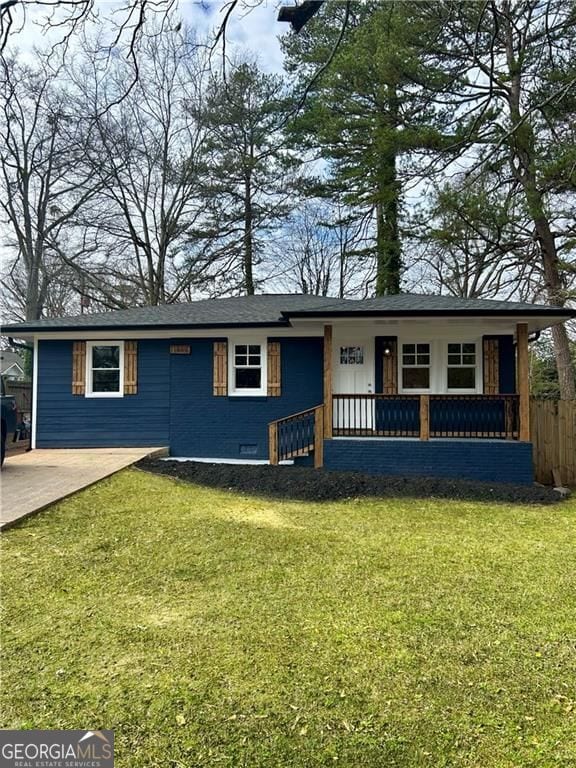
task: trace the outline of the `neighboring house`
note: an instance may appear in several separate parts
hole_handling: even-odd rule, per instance
[[[7,381],[26,381],[26,375],[24,369],[24,362],[18,353],[8,350],[0,350],[0,375]]]
[[[491,481],[532,482],[529,412],[528,345],[533,334],[575,315],[572,310],[527,304],[417,295],[400,295],[360,301],[297,295],[260,295],[136,309],[22,323],[4,328],[5,333],[34,342],[34,388],[33,447],[168,446],[172,456],[212,459],[269,459],[273,463],[288,459],[323,467],[405,475],[465,477]]]

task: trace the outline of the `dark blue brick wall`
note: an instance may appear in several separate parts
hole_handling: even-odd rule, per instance
[[[191,355],[171,355],[170,451],[172,455],[221,458],[245,458],[268,459],[268,422],[320,404],[323,398],[323,341],[319,338],[281,338],[281,364],[282,376],[280,397],[214,397],[212,393],[213,385],[213,339],[189,340],[180,341],[191,346]]]
[[[533,483],[532,456],[532,444],[512,441],[467,440],[452,439],[423,441],[408,439],[373,439],[361,440],[336,439],[324,441],[324,464],[326,469],[337,470],[362,471],[371,474],[460,478],[483,481],[528,484]]]
[[[40,341],[38,353],[38,394],[37,447],[102,447],[167,446],[169,434],[169,340],[138,340],[138,393],[120,398],[89,398],[71,395],[72,367],[72,341]]]

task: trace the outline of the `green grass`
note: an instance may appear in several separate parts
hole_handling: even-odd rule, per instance
[[[118,766],[269,768],[343,766],[386,768],[390,766],[566,767],[576,765],[576,502],[546,508],[457,502],[368,500],[318,504],[270,501],[196,487],[130,469],[61,503],[2,536],[3,593],[2,728],[114,728]]]

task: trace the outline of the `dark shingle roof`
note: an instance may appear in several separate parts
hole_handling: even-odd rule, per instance
[[[506,314],[511,313],[534,314],[545,313],[549,314],[573,316],[575,312],[569,309],[528,303],[434,295],[412,294],[402,294],[352,301],[337,300],[332,307],[325,310],[326,314],[335,314],[341,312],[348,314],[371,314],[375,313],[396,314],[457,314],[461,313],[470,314]],[[297,310],[285,312],[291,316],[303,316],[309,310]]]
[[[4,326],[3,333],[12,335],[44,331],[105,330],[153,328],[158,329],[238,327],[287,326],[291,317],[339,317],[364,315],[379,316],[438,315],[472,315],[499,316],[517,314],[531,316],[570,317],[576,314],[573,310],[523,303],[412,294],[405,294],[361,300],[341,299],[303,295],[270,294],[253,296],[203,300],[189,303],[174,304],[46,319]]]
[[[337,299],[306,295],[263,295],[200,300],[194,302],[141,307],[130,309],[46,319],[5,326],[4,332],[32,330],[48,330],[142,328],[198,327],[279,325],[287,325],[287,320],[281,315],[285,309],[305,310],[331,306]]]

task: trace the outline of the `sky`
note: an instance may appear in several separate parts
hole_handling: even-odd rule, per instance
[[[277,21],[278,9],[283,4],[294,4],[292,0],[253,0],[249,3],[245,3],[243,9],[236,10],[230,20],[227,37],[227,44],[252,51],[257,57],[262,68],[271,72],[282,72],[282,55],[277,37],[288,32],[288,25]],[[179,4],[182,17],[191,25],[208,32],[220,26],[223,16],[223,2],[195,2],[191,0],[180,0]]]
[[[282,56],[278,39],[279,35],[288,33],[289,25],[277,21],[278,10],[281,5],[293,5],[295,0],[240,0],[227,24],[226,47],[230,54],[242,50],[256,56],[262,69],[271,72],[282,72]],[[10,44],[25,54],[37,46],[41,47],[59,41],[67,27],[45,29],[46,17],[55,10],[48,3],[44,5],[32,0],[23,0],[11,10],[14,21],[10,39]],[[227,0],[177,0],[177,12],[185,23],[198,31],[200,37],[207,36],[220,27],[228,4]],[[119,11],[126,3],[122,0],[94,0],[94,10],[101,18],[117,18]],[[56,9],[57,20],[64,20],[71,11],[64,6]]]
[[[242,51],[257,59],[261,69],[270,72],[282,72],[282,55],[278,39],[279,35],[289,33],[289,25],[277,21],[279,6],[294,4],[294,0],[240,0],[227,24],[226,50],[229,55]],[[67,30],[66,26],[46,25],[46,18],[54,12],[53,21],[65,21],[71,11],[65,7],[55,8],[49,4],[52,0],[43,0],[44,4],[31,0],[23,0],[12,9],[13,24],[9,40],[9,49],[16,50],[21,58],[34,59],[33,48],[44,48],[60,41]],[[177,12],[185,24],[196,29],[200,38],[209,36],[220,28],[228,2],[224,0],[177,0]],[[113,19],[115,11],[123,7],[127,0],[94,0],[94,9],[101,19]],[[11,259],[14,250],[5,243],[4,230],[0,230],[0,268]],[[214,60],[221,66],[221,49],[214,52]]]

